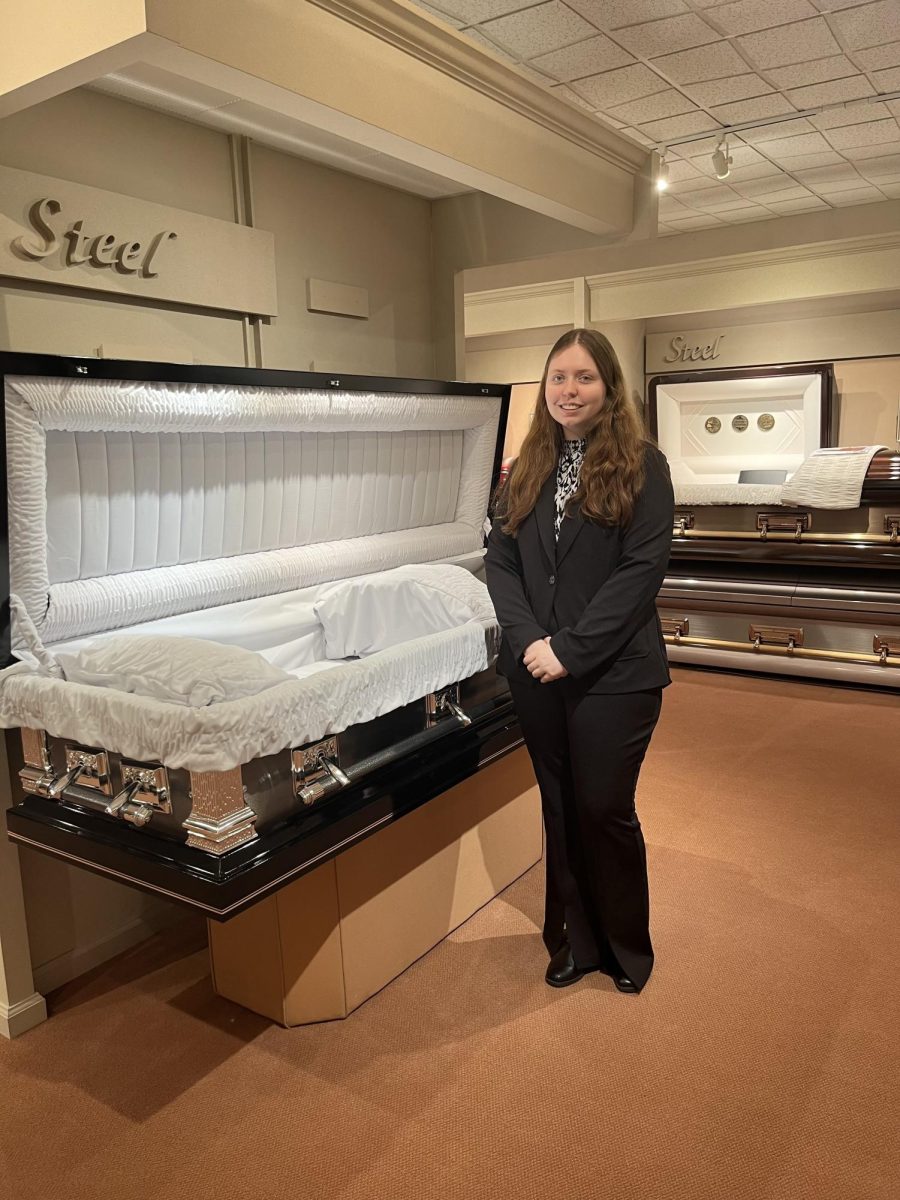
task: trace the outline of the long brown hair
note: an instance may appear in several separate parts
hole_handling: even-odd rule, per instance
[[[562,335],[550,351],[543,372],[533,419],[497,506],[504,532],[514,536],[536,503],[545,481],[556,470],[564,438],[563,427],[551,417],[545,398],[550,363],[558,354],[574,345],[582,345],[594,361],[607,391],[595,423],[587,434],[587,446],[578,489],[569,502],[570,507],[579,507],[585,518],[606,525],[625,525],[630,521],[644,475],[644,452],[647,441],[641,416],[627,395],[623,373],[616,353],[607,338],[596,330],[577,328]]]

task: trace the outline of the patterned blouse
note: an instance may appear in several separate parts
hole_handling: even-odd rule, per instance
[[[558,540],[567,502],[578,488],[580,473],[586,449],[586,439],[565,440],[560,454],[557,473],[555,529],[556,540]]]

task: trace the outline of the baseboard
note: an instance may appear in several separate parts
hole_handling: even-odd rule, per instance
[[[0,1035],[8,1039],[16,1038],[46,1020],[47,1016],[46,1003],[43,996],[36,992],[27,998],[10,1006],[0,1001]]]
[[[168,906],[158,911],[147,913],[122,929],[93,943],[74,947],[69,951],[34,968],[33,973],[35,987],[42,993],[47,994],[133,947],[154,934],[177,923],[182,915],[181,911]]]

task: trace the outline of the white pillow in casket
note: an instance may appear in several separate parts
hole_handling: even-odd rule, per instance
[[[120,635],[99,640],[78,651],[57,653],[56,657],[68,681],[114,689],[160,700],[196,707],[250,696],[294,678],[285,671],[268,663],[261,655],[241,647],[181,636]]]
[[[328,589],[315,602],[314,611],[324,630],[327,658],[332,659],[367,656],[414,639],[457,628],[471,620],[475,614],[468,603],[437,580],[430,582],[412,576],[425,574],[427,567],[400,568],[343,581]]]

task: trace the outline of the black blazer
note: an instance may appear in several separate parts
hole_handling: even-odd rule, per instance
[[[607,527],[584,519],[578,511],[563,520],[558,542],[554,538],[556,471],[546,481],[535,507],[512,538],[501,531],[501,518],[494,519],[485,559],[487,584],[503,633],[497,669],[509,678],[534,681],[522,662],[523,653],[532,642],[552,634],[550,646],[579,689],[595,693],[629,692],[664,686],[670,682],[666,652],[655,604],[669,561],[674,517],[674,499],[668,464],[662,452],[647,442],[645,458],[645,480],[628,527]]]

